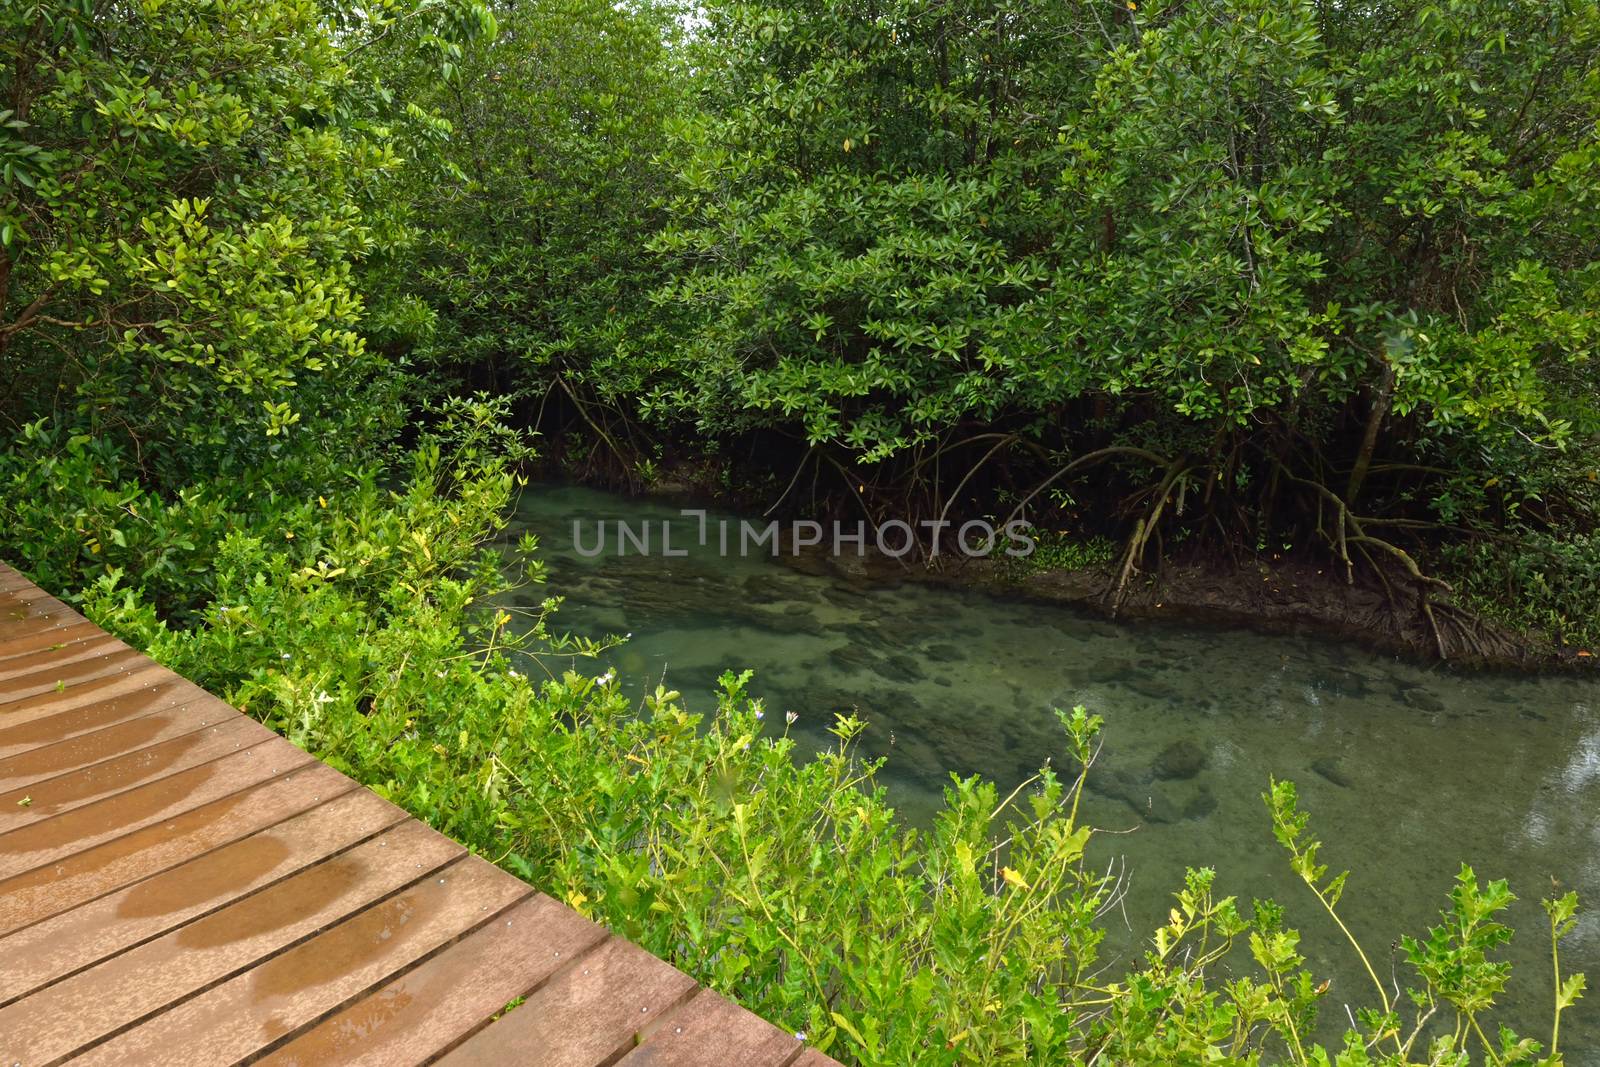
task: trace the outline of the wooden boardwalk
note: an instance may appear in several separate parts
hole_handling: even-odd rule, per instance
[[[199,688],[113,638],[6,566],[0,564],[0,1067],[59,1063],[462,1065],[820,1067],[834,1062],[467,851]]]

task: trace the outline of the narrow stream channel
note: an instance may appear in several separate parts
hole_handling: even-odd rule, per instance
[[[1539,897],[1574,888],[1587,908],[1600,907],[1600,686],[1588,679],[1459,673],[1407,663],[1320,639],[1158,624],[1116,625],[1061,607],[916,584],[862,587],[794,571],[768,557],[730,558],[694,546],[696,525],[673,506],[571,487],[533,487],[522,498],[511,533],[535,532],[549,568],[549,586],[524,592],[529,603],[553,593],[568,597],[554,628],[578,634],[633,634],[601,664],[578,663],[596,674],[613,664],[635,694],[665,678],[692,710],[711,711],[716,676],[724,669],[750,667],[776,727],[792,709],[801,747],[825,747],[834,711],[856,707],[871,724],[865,748],[890,757],[884,781],[908,821],[926,822],[950,773],[983,773],[1007,790],[1064,748],[1051,708],[1083,704],[1106,719],[1103,754],[1092,775],[1089,819],[1116,834],[1096,838],[1097,863],[1125,862],[1130,889],[1109,948],[1126,953],[1161,923],[1186,866],[1214,866],[1222,894],[1273,898],[1287,907],[1314,972],[1335,982],[1324,1015],[1326,1039],[1338,1036],[1343,1001],[1371,1004],[1369,984],[1272,837],[1261,795],[1271,775],[1296,781],[1331,869],[1353,868],[1342,911],[1383,974],[1399,934],[1421,935],[1437,918],[1460,862],[1471,863],[1481,878],[1508,877],[1520,899],[1512,910],[1514,974],[1503,1021],[1547,1043],[1551,996],[1549,948]],[[596,521],[676,521],[672,546],[691,548],[687,558],[618,554],[614,537],[594,559],[574,551],[574,520],[592,548]],[[1569,1063],[1600,1063],[1600,1013],[1584,1000],[1562,1021],[1562,1046]],[[1563,965],[1600,979],[1600,912],[1587,911],[1563,950]],[[1403,987],[1411,972],[1394,949],[1394,969]]]

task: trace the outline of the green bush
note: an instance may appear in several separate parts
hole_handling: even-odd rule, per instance
[[[1600,654],[1600,621],[1593,608],[1600,599],[1600,533],[1570,533],[1562,535],[1524,531],[1516,542],[1484,542],[1446,547],[1443,556],[1462,603],[1516,630],[1539,629],[1564,645],[1575,646],[1581,651]]]

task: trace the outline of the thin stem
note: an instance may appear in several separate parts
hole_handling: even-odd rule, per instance
[[[1552,963],[1556,1000],[1551,1032],[1550,1055],[1553,1060],[1558,1052],[1560,1018],[1563,1008],[1561,1002],[1561,991],[1562,987],[1559,964],[1558,947],[1559,937],[1556,920],[1553,915],[1550,920],[1551,930]]]

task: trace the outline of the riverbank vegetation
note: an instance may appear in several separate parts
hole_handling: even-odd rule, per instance
[[[1165,559],[1227,561],[1285,553],[1325,563],[1343,581],[1372,584],[1448,658],[1497,651],[1477,622],[1484,614],[1570,642],[1592,642],[1597,493],[1595,327],[1596,14],[1590,3],[1408,2],[1369,5],[1184,0],[1131,5],[1036,3],[705,5],[694,20],[548,48],[543,28],[496,43],[439,105],[475,131],[445,151],[469,176],[427,181],[458,204],[419,252],[426,273],[451,282],[426,296],[457,374],[519,395],[542,430],[576,429],[566,465],[635,486],[668,456],[710,451],[773,501],[875,521],[1020,516],[1120,545],[1104,600],[1112,606]],[[549,104],[547,86],[571,76],[589,95]]]
[[[1442,654],[1470,653],[1485,616],[1578,642],[1597,636],[1595,308],[1600,14],[1590,1],[1292,2],[741,4],[387,2],[356,7],[311,0],[23,0],[0,9],[0,554],[116,631],[471,846],[849,1063],[1559,1062],[1559,1016],[1583,991],[1553,958],[1551,1031],[1519,1038],[1491,1025],[1509,887],[1462,870],[1437,929],[1402,947],[1414,989],[1328,990],[1279,906],[1228,897],[1226,872],[1195,871],[1141,958],[1110,974],[1096,952],[1118,892],[1075,805],[1100,724],[1083,711],[1062,714],[1062,751],[1016,796],[961,780],[928,832],[902,827],[841,720],[836,751],[803,764],[736,674],[715,709],[688,709],[669,691],[632,708],[609,676],[523,677],[511,651],[587,650],[559,634],[558,589],[537,620],[485,608],[505,561],[489,552],[534,444],[574,473],[635,483],[686,457],[780,503],[883,521],[1020,515],[1112,544],[1109,603],[1163,559],[1297,554],[1385,591],[1393,610],[1425,621]],[[1288,907],[1336,910],[1345,882],[1322,869],[1290,785],[1265,782],[1270,828],[1309,889]],[[1574,901],[1549,903],[1552,940],[1571,930]],[[531,544],[516,560],[540,578]]]

